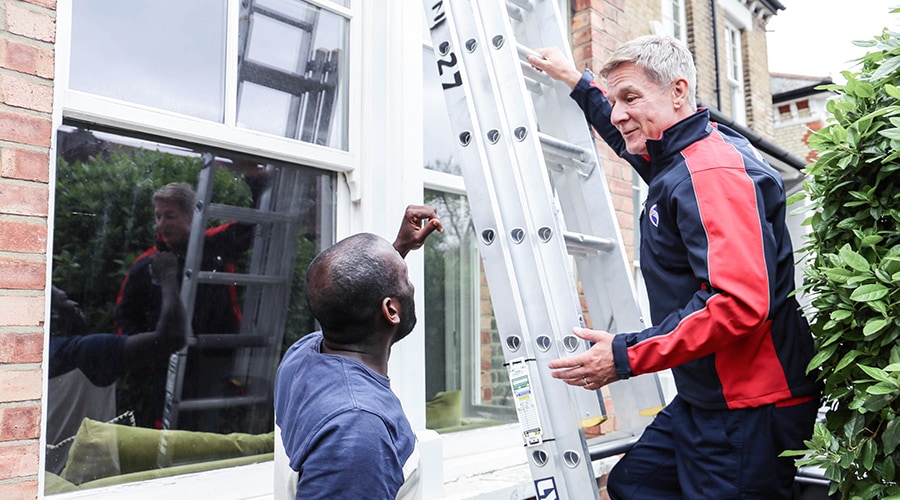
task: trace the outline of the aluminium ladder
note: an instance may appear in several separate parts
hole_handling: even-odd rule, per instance
[[[608,385],[616,422],[613,430],[588,443],[583,429],[608,418],[601,393],[571,386],[551,377],[546,364],[552,359],[584,352],[590,345],[572,334],[572,327],[586,325],[570,257],[575,259],[592,327],[616,333],[637,331],[644,328],[628,261],[591,132],[580,109],[569,97],[568,87],[531,68],[525,57],[539,47],[557,46],[566,54],[570,53],[556,0],[424,0],[425,11],[476,231],[537,498],[585,499],[599,497],[591,460],[621,452],[633,443],[665,401],[657,375],[646,375]]]
[[[275,368],[279,360],[295,259],[305,184],[300,170],[287,167],[267,167],[267,186],[260,196],[255,209],[213,203],[213,189],[218,160],[208,152],[203,157],[198,182],[196,204],[182,281],[181,296],[190,319],[194,316],[198,285],[240,287],[241,324],[239,333],[195,332],[190,327],[186,347],[170,357],[163,420],[163,429],[178,429],[181,412],[243,407],[250,412],[247,432],[263,432],[269,424]],[[246,272],[215,272],[201,268],[205,230],[210,219],[227,220],[254,225],[253,240],[248,259]],[[188,356],[199,355],[208,349],[232,351],[228,363],[229,376],[240,382],[245,390],[244,394],[206,397],[184,397],[185,372]],[[159,464],[166,465],[170,453],[164,439],[160,444]]]

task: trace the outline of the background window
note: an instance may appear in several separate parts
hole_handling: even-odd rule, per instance
[[[746,122],[746,106],[744,92],[744,79],[743,72],[741,30],[727,22],[725,27],[726,37],[726,60],[727,79],[729,90],[729,100],[731,111],[731,117],[737,122],[743,124]]]
[[[444,226],[444,233],[434,233],[425,247],[426,394],[427,427],[446,432],[516,421],[512,396],[486,281],[483,273],[467,199],[463,196],[428,190],[425,194],[425,203],[436,207]]]
[[[687,40],[687,34],[685,16],[685,7],[684,0],[662,0],[662,20],[665,33],[686,42]]]

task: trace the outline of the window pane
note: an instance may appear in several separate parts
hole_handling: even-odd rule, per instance
[[[273,444],[272,379],[284,349],[316,327],[306,310],[302,289],[305,269],[314,256],[333,241],[333,174],[255,157],[66,126],[59,131],[52,282],[65,296],[53,300],[48,378],[47,469],[83,489],[108,482],[142,479],[141,471],[166,467],[166,474],[186,470],[173,468],[190,462],[192,471],[228,463],[270,460]],[[162,313],[161,297],[168,288],[186,309],[183,324]],[[180,346],[177,325],[191,324],[184,356],[171,365],[169,354]],[[208,217],[197,217],[195,207],[206,207]],[[162,434],[161,427],[180,431]],[[48,493],[57,484],[48,480]],[[119,425],[105,425],[114,418]]]
[[[346,90],[348,27],[347,19],[304,2],[292,0],[253,0],[241,3],[238,111],[237,118],[238,126],[341,149],[347,150],[347,94]]]
[[[196,0],[188,2],[176,0],[75,0],[73,4],[72,39],[70,67],[70,88],[219,122],[223,120],[224,88],[226,2],[218,0]]]
[[[436,207],[444,225],[444,233],[434,233],[425,248],[426,396],[427,427],[443,433],[515,421],[513,402],[501,346],[477,249],[477,244],[466,198],[433,191],[426,191],[425,202]]]

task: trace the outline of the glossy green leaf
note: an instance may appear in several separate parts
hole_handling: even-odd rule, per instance
[[[893,419],[888,422],[882,434],[882,441],[884,448],[884,454],[892,454],[900,443],[900,416],[895,415]]]
[[[851,293],[850,299],[859,302],[871,302],[885,297],[890,291],[883,285],[879,283],[869,284],[860,286]]]
[[[855,270],[862,272],[867,272],[869,269],[869,262],[861,255],[850,248],[848,244],[840,249],[839,255],[846,264]]]

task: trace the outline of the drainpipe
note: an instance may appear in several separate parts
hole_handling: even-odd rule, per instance
[[[714,58],[715,80],[715,86],[716,106],[719,111],[722,107],[721,97],[719,49],[717,14],[717,9],[716,0],[710,0],[711,11],[712,15],[712,28],[713,42]]]

